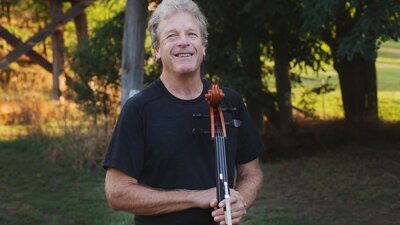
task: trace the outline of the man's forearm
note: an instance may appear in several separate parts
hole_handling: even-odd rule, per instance
[[[195,203],[193,199],[194,192],[184,190],[170,191],[165,191],[157,190],[142,186],[138,184],[132,184],[131,187],[126,186],[125,190],[119,190],[118,192],[112,193],[108,197],[110,203],[110,207],[116,210],[120,210],[127,211],[131,212],[137,215],[154,215],[167,213],[171,212],[184,210],[190,208],[195,207]],[[193,195],[190,197],[188,196]]]
[[[252,205],[256,198],[257,194],[260,189],[262,185],[263,178],[263,174],[261,169],[258,164],[258,159],[257,161],[253,163],[255,164],[250,166],[246,166],[242,168],[238,167],[237,183],[235,189],[241,194],[244,199],[246,203],[246,208],[248,208]]]
[[[192,191],[190,190],[176,190],[170,191],[154,189],[137,184],[136,180],[127,176],[116,170],[112,170],[107,172],[106,178],[105,191],[110,208],[117,210],[132,212],[137,215],[155,215],[179,211],[191,208],[210,208],[210,199],[215,192],[215,190]]]

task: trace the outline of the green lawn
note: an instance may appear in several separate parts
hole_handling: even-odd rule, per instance
[[[374,144],[325,147],[325,151],[320,152],[312,156],[276,161],[262,165],[265,175],[264,186],[254,206],[244,218],[243,225],[341,225],[345,224],[358,225],[396,225],[400,219],[398,214],[400,198],[398,189],[400,185],[399,172],[400,145],[380,143]],[[43,154],[46,144],[26,139],[12,141],[0,141],[0,224],[15,225],[33,224],[44,225],[68,225],[73,224],[86,225],[125,225],[132,224],[132,216],[126,213],[114,212],[108,209],[103,190],[104,171],[100,168],[90,171],[75,171],[67,160],[60,160],[55,163],[50,163]]]
[[[398,171],[400,165],[397,161],[400,157],[399,147],[395,148],[381,143],[369,145],[358,145],[336,146],[314,156],[291,160],[286,160],[263,165],[265,180],[264,187],[254,208],[250,213],[249,224],[277,224],[286,225],[290,224],[319,225],[342,225],[346,224],[357,225],[397,225],[400,218],[398,213],[400,197],[398,190],[400,184]]]
[[[379,51],[378,58],[376,63],[378,80],[378,99],[379,115],[381,119],[389,121],[399,121],[400,119],[400,97],[400,43],[398,42],[391,41],[383,44]],[[304,77],[302,86],[293,87],[293,104],[302,108],[299,104],[302,94],[307,90],[320,86],[322,82],[328,82],[337,88],[335,91],[328,93],[323,96],[313,97],[315,99],[314,106],[316,115],[323,119],[335,118],[339,118],[343,117],[343,112],[341,98],[340,88],[336,71],[329,65],[325,67],[326,72],[321,72],[317,75],[311,71],[301,73]]]
[[[9,225],[33,225],[31,224],[43,225],[80,224],[78,225],[109,224],[131,224],[131,218],[124,214],[120,213],[114,213],[108,209],[103,192],[103,179],[104,173],[102,170],[94,171],[79,171],[73,170],[71,165],[67,162],[54,164],[44,158],[43,151],[46,145],[38,142],[26,139],[21,139],[14,141],[4,141],[0,142],[0,224]]]

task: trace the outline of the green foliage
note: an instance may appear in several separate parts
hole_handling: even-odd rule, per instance
[[[316,117],[316,105],[318,102],[317,98],[322,95],[323,107],[324,107],[323,111],[325,112],[325,104],[324,95],[325,95],[336,90],[336,85],[335,85],[330,82],[332,77],[328,76],[326,80],[325,79],[321,79],[319,85],[315,87],[310,88],[306,88],[301,95],[300,101],[298,103],[299,107],[303,110],[306,116],[312,117]]]
[[[94,30],[94,34],[81,48],[76,51],[71,63],[71,67],[75,72],[76,77],[71,87],[73,92],[68,95],[84,108],[86,112],[92,115],[98,115],[96,114],[106,115],[110,114],[114,108],[112,103],[115,103],[117,96],[116,90],[119,90],[121,61],[121,54],[123,22],[124,14],[120,13],[101,27]]]
[[[0,19],[3,25],[12,33],[22,40],[26,40],[30,37],[47,23],[50,17],[49,14],[49,6],[47,1],[42,1],[38,0],[28,1],[17,0],[13,1],[6,1],[3,6],[5,7],[3,12],[3,7],[1,11]],[[6,20],[2,18],[3,16],[7,18]]]
[[[125,6],[126,2],[125,0],[97,0],[86,10],[88,19],[88,26],[91,27],[100,27],[104,25],[108,21],[114,18],[118,14],[123,11]]]
[[[322,64],[328,62],[328,53],[320,41],[300,28],[303,21],[302,12],[303,6],[301,2],[293,0],[282,1],[278,0],[267,1],[255,0],[243,2],[238,0],[229,2],[211,1],[201,1],[200,3],[209,21],[209,39],[205,69],[211,79],[220,81],[234,88],[243,94],[245,98],[271,116],[277,111],[275,94],[269,91],[270,87],[266,86],[267,82],[261,82],[274,73],[267,61],[274,61],[277,52],[283,52],[293,67],[308,67],[316,71],[322,68]]]
[[[333,57],[347,58],[349,61],[357,54],[361,55],[366,59],[376,59],[377,55],[377,49],[383,41],[390,39],[398,40],[400,36],[400,5],[397,0],[374,1],[359,1],[343,0],[339,1],[331,0],[304,0],[304,12],[305,20],[303,26],[304,29],[309,31],[315,36],[326,42],[330,47],[333,52]]]
[[[114,113],[117,109],[115,106],[119,101],[119,97],[121,77],[121,62],[124,16],[124,12],[121,12],[94,30],[91,38],[75,52],[71,62],[71,66],[76,76],[71,87],[71,91],[68,96],[84,108],[87,113],[94,116],[99,115],[106,115]],[[153,58],[152,51],[150,47],[150,38],[147,34],[146,40],[144,78],[145,86],[158,77],[160,73],[159,67]]]
[[[264,33],[262,24],[264,21],[259,20],[263,15],[258,11],[250,11],[254,8],[264,5],[264,1],[252,1],[245,4],[241,1],[236,0],[234,1],[201,1],[199,3],[205,14],[208,19],[209,25],[208,29],[209,33],[209,37],[204,69],[211,80],[220,81],[224,84],[234,88],[245,96],[246,100],[258,100],[259,106],[265,105],[268,100],[262,97],[269,94],[266,90],[261,81],[262,76],[267,74],[262,74],[263,69],[261,59],[263,49],[262,44],[264,37]]]

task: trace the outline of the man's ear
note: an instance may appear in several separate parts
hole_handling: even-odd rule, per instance
[[[160,53],[159,48],[155,48],[154,51],[154,55],[156,59],[156,61],[160,60],[161,58],[161,57]]]

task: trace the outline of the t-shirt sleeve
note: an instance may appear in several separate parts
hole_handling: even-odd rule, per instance
[[[243,164],[251,161],[255,159],[265,152],[265,148],[263,144],[260,136],[251,117],[250,116],[240,96],[239,100],[239,114],[242,121],[242,125],[240,128],[239,135],[238,150],[236,160],[236,164]]]
[[[117,169],[134,178],[139,180],[144,163],[144,149],[143,124],[140,109],[134,99],[129,99],[125,104],[121,112],[111,138],[105,158],[103,165],[104,170],[111,167]]]

